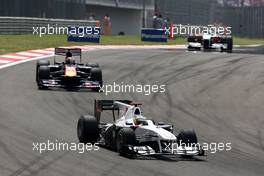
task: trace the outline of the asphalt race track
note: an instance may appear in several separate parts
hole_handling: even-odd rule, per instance
[[[100,50],[86,53],[90,61],[96,61],[102,66],[104,83],[118,82],[147,84],[159,83],[167,85],[166,93],[153,94],[146,96],[141,93],[113,93],[107,96],[102,93],[98,93],[83,91],[79,92],[55,90],[49,91],[41,91],[37,89],[35,82],[35,61],[22,64],[0,70],[0,176],[61,176],[86,175],[91,176],[95,175],[106,176],[151,176],[155,175],[170,176],[182,175],[195,176],[221,176],[225,175],[246,176],[262,176],[264,172],[264,62],[263,55],[245,54],[234,53],[230,54],[213,52],[209,53],[197,52],[187,52],[183,50],[170,51],[164,50]],[[45,152],[41,154],[37,151],[33,151],[32,143],[51,141],[78,142],[76,134],[76,125],[80,114],[93,114],[93,99],[130,99],[143,102],[143,110],[145,115],[151,117],[157,121],[163,121],[174,124],[176,129],[185,128],[191,128],[195,129],[201,142],[232,142],[232,151],[219,151],[214,154],[208,153],[208,157],[197,157],[193,159],[185,159],[180,157],[168,158],[151,158],[129,159],[120,156],[115,152],[102,148],[98,151],[87,151],[83,154],[73,151],[61,151]]]

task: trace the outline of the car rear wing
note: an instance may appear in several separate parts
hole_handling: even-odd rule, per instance
[[[121,102],[127,104],[132,104],[132,101],[128,100],[94,100],[94,115],[96,118],[98,122],[100,122],[101,112],[107,110],[111,110],[113,113],[113,119],[115,122],[115,115],[114,111],[118,111],[118,115],[120,110],[120,109],[118,105],[113,102],[117,102],[115,101]]]
[[[58,55],[66,56],[67,51],[68,52],[71,52],[72,54],[72,56],[81,56],[81,49],[79,48],[55,48],[55,54]]]
[[[66,56],[66,55],[69,51],[72,55],[73,56],[80,56],[80,62],[81,64],[82,52],[80,48],[55,48],[55,55]],[[54,59],[55,61],[55,58]]]

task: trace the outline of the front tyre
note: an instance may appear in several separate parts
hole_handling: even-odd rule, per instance
[[[92,90],[97,92],[101,89],[99,88],[102,87],[103,83],[102,76],[102,72],[100,68],[92,68],[91,70],[91,74],[90,78],[91,76],[91,81],[94,81],[99,83],[100,87],[92,88]]]
[[[177,137],[177,141],[178,145],[184,146],[182,145],[188,146],[192,146],[198,143],[197,136],[194,130],[181,130]]]
[[[50,70],[49,66],[45,65],[41,65],[38,69],[37,77],[37,81],[38,87],[40,90],[45,89],[46,89],[48,88],[44,86],[42,82],[43,79],[49,79],[50,77]]]
[[[36,82],[38,82],[38,71],[40,66],[46,66],[50,65],[50,62],[47,60],[38,60],[36,64]]]
[[[121,129],[120,129],[117,135],[116,143],[117,149],[117,150],[121,156],[129,156],[129,154],[132,155],[133,151],[132,153],[128,150],[128,146],[135,146],[136,144],[136,136],[134,130],[131,128],[123,128]]]
[[[197,136],[194,130],[181,130],[177,137],[177,142],[178,146],[187,147],[194,147],[196,146],[198,142],[197,140]],[[192,155],[184,155],[183,153],[182,157],[187,158],[191,158],[194,156]],[[199,151],[198,156],[200,152],[201,151]]]
[[[97,119],[95,117],[88,115],[83,115],[79,118],[77,126],[77,135],[80,143],[94,143],[98,140],[99,136],[99,132]]]

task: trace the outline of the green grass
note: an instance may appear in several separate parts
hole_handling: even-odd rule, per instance
[[[40,37],[36,35],[0,35],[0,54],[10,53],[20,51],[30,50],[31,49],[50,48],[62,46],[81,45],[97,45],[99,44],[94,43],[78,42],[69,42],[67,41],[67,37],[64,35],[47,35]],[[185,39],[178,39],[164,43],[141,42],[140,37],[138,36],[102,36],[99,45],[139,45],[167,44],[171,45],[176,44],[181,44],[185,43]]]
[[[50,48],[61,46],[80,45],[95,45],[95,43],[72,42],[68,42],[65,35],[47,35],[40,37],[36,35],[0,35],[0,54],[10,53],[15,52],[29,50],[31,49]],[[101,41],[99,45],[163,45],[186,44],[186,38],[179,38],[171,40],[167,43],[145,42],[141,42],[140,36],[102,36]],[[264,40],[258,39],[254,39],[240,38],[234,37],[234,44],[244,45],[249,44],[264,44]]]
[[[234,37],[234,44],[237,45],[247,45],[260,44],[264,45],[264,39],[254,39],[246,38]]]

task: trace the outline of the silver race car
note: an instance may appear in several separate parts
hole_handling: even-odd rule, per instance
[[[98,143],[102,146],[108,147],[118,151],[122,156],[137,156],[142,155],[146,156],[161,155],[178,155],[187,156],[204,155],[204,151],[197,145],[198,143],[196,133],[192,130],[182,130],[176,135],[174,134],[173,125],[167,124],[160,122],[156,124],[154,121],[149,119],[142,115],[142,112],[140,108],[141,103],[135,103],[128,100],[95,100],[94,107],[94,116],[86,115],[82,115],[78,121],[77,129],[77,133],[80,143]],[[113,119],[113,123],[102,123],[100,120],[101,112],[107,110],[112,111]]]
[[[199,50],[203,49],[204,51],[213,50],[219,50],[222,52],[226,52],[231,53],[233,48],[233,39],[231,35],[224,34],[220,34],[213,30],[211,30],[206,33],[198,35],[192,35],[187,38],[187,42],[188,42],[187,46],[188,50]]]

